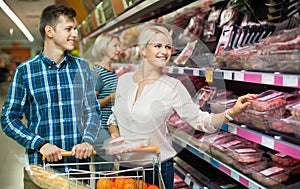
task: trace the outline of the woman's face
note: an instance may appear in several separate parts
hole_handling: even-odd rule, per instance
[[[167,36],[165,34],[161,33],[157,33],[154,37],[149,43],[146,48],[145,57],[149,63],[159,67],[162,67],[166,66],[166,65],[170,59],[171,55],[171,42]]]
[[[109,42],[107,49],[107,55],[111,60],[116,61],[119,59],[120,49],[121,51],[120,46],[120,42],[117,38],[113,38],[111,42]]]

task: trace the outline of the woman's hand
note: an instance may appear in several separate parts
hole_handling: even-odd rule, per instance
[[[250,103],[249,99],[250,100],[256,99],[258,95],[256,94],[249,94],[241,96],[240,96],[237,100],[234,106],[228,110],[228,114],[232,117],[236,117],[242,113],[250,104]]]

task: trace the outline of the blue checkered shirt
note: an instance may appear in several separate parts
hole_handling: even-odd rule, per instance
[[[3,107],[1,121],[3,132],[21,145],[26,148],[30,164],[41,164],[41,154],[36,150],[44,141],[48,141],[52,144],[66,150],[71,150],[74,145],[84,142],[93,143],[99,129],[101,122],[101,116],[100,107],[95,96],[91,72],[88,63],[80,58],[66,55],[62,63],[58,66],[41,52],[39,54],[23,63],[17,68],[9,90],[8,95]],[[65,162],[79,162],[71,157],[61,160]],[[26,118],[26,125],[21,121],[24,114]]]

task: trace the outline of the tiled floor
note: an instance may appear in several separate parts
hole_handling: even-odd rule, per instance
[[[17,157],[22,158],[24,158],[24,149],[19,145],[4,134],[1,128],[0,133],[0,185],[0,189],[23,189],[23,166],[20,162]],[[0,83],[0,113],[1,113],[3,102],[5,99],[7,92],[7,84],[5,83]]]

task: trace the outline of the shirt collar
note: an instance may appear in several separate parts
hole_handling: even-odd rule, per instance
[[[52,60],[45,56],[43,52],[43,49],[42,49],[39,54],[39,56],[44,63],[50,66],[55,65],[57,64]],[[62,65],[65,61],[66,63],[69,59],[70,61],[70,59],[67,53],[65,53],[65,56],[61,63]]]

